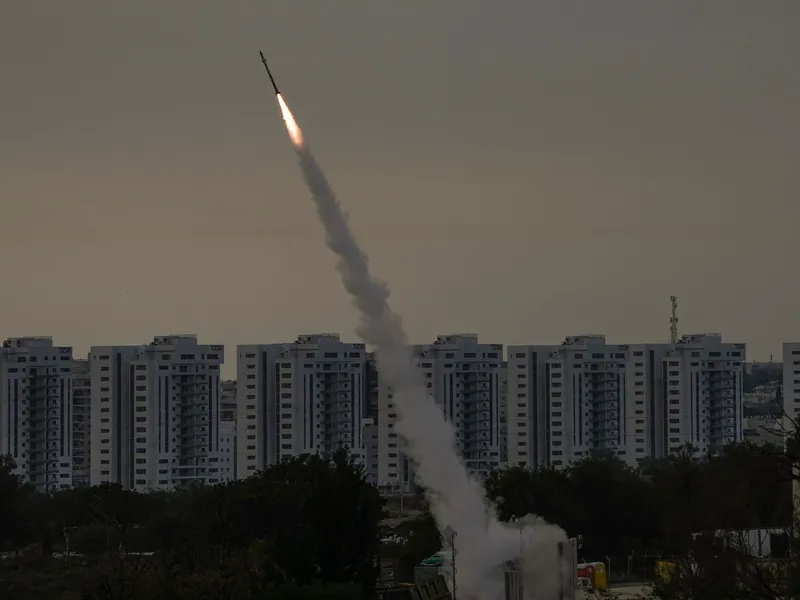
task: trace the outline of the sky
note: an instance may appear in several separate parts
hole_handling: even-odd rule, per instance
[[[229,0],[45,1],[4,2],[0,17],[0,336],[48,335],[82,355],[93,344],[138,344],[167,333],[197,333],[201,342],[228,345],[228,372],[235,367],[235,344],[292,341],[299,333],[336,332],[355,342],[356,315],[341,286],[258,55],[262,48],[285,97],[347,211],[377,276],[389,282],[393,301],[415,343],[431,342],[438,333],[473,332],[489,343],[560,343],[568,334],[605,333],[612,344],[668,341],[670,295],[678,295],[681,333],[720,332],[730,341],[746,342],[751,359],[779,358],[782,341],[800,340],[800,278],[797,274],[800,172],[797,168],[800,88],[797,0],[674,0],[670,2],[483,0],[377,0],[307,1]]]

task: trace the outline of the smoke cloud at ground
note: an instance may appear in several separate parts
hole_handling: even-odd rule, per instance
[[[337,268],[345,288],[359,312],[361,322],[356,332],[365,343],[375,348],[381,377],[391,389],[398,416],[396,431],[407,443],[406,452],[416,464],[416,472],[428,492],[432,512],[441,530],[448,526],[457,532],[455,543],[458,592],[460,597],[493,600],[503,598],[502,562],[519,556],[520,530],[499,522],[492,507],[487,504],[482,484],[470,475],[456,451],[454,430],[428,396],[413,361],[407,337],[398,316],[389,308],[389,288],[370,274],[367,254],[361,249],[348,224],[347,217],[319,165],[305,142],[301,131],[282,97],[277,95],[286,126],[296,150],[301,171],[325,230],[327,246],[338,256]],[[529,524],[522,534],[525,540],[525,564],[530,563],[529,573],[537,579],[530,589],[538,592],[534,597],[541,600],[557,597],[558,583],[552,588],[549,583],[558,571],[557,563],[536,558],[554,555],[556,542],[566,538],[559,528],[544,524]]]

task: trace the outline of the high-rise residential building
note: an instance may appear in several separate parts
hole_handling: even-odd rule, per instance
[[[664,452],[668,454],[687,444],[695,448],[702,454],[715,454],[725,446],[743,440],[743,385],[746,350],[745,343],[723,343],[721,334],[697,334],[683,336],[678,344],[669,347],[662,363],[662,371],[664,407],[663,425],[655,429],[662,435]]]
[[[378,427],[373,418],[365,418],[362,423],[362,440],[363,446],[362,450],[363,460],[363,467],[365,472],[366,480],[373,485],[378,485],[379,437]]]
[[[72,381],[72,462],[73,472],[72,481],[74,486],[90,486],[91,434],[91,388],[90,365],[87,359],[73,360]]]
[[[219,420],[221,393],[220,367],[224,361],[224,346],[199,344],[195,335],[157,336],[150,344],[143,346],[93,347],[90,352],[92,387],[92,442],[91,483],[115,482],[131,489],[148,489],[169,488],[193,482],[211,484],[220,482]]]
[[[793,431],[794,423],[800,422],[800,342],[788,342],[783,344],[782,390],[783,410],[784,414],[785,426],[789,431]]]
[[[564,466],[594,451],[626,452],[630,444],[632,456],[645,456],[651,437],[645,423],[651,408],[646,402],[645,391],[654,385],[655,370],[647,368],[643,347],[608,346],[601,334],[567,337],[563,345],[508,346],[508,463],[534,466]],[[629,433],[640,437],[627,438]]]
[[[6,339],[0,350],[0,454],[10,455],[17,466],[16,473],[20,475],[38,491],[45,492],[72,486],[72,429],[73,425],[72,404],[72,347],[55,347],[51,337],[23,337]]]
[[[131,364],[142,350],[142,346],[92,346],[88,355],[90,380],[90,486],[106,483],[117,483],[131,488],[132,460],[132,444],[134,423],[132,394],[135,378],[132,374]]]
[[[507,399],[508,391],[508,368],[507,361],[501,362],[500,381],[499,407],[500,423],[500,464],[506,464],[508,460],[508,403]]]
[[[646,458],[663,456],[689,444],[703,454],[717,451],[725,445],[742,439],[742,382],[745,348],[743,344],[723,343],[719,334],[686,335],[676,344],[607,344],[603,335],[585,335],[569,337],[560,345],[509,346],[508,351],[508,463],[532,466],[561,467],[594,453],[612,453],[632,466]]]
[[[503,354],[503,345],[480,343],[476,334],[439,335],[433,344],[412,346],[412,350],[422,384],[431,400],[441,409],[444,417],[455,428],[456,448],[469,469],[476,474],[483,474],[500,464],[502,435],[500,402]],[[378,424],[379,432],[379,455],[378,480],[382,487],[410,488],[414,483],[413,463],[403,453],[403,441],[394,429],[397,413],[390,390],[382,381],[378,389],[380,394]]]
[[[222,392],[220,410],[220,466],[221,480],[228,481],[236,479],[236,420],[237,382],[233,380],[224,380],[221,385]]]
[[[362,426],[370,384],[368,380],[367,359],[364,344],[342,342],[337,334],[300,335],[294,343],[237,346],[237,375],[237,477],[246,477],[287,457],[310,453],[328,456],[341,446],[359,458],[363,458]]]
[[[237,380],[225,380],[221,382],[221,394],[220,415],[220,419],[228,421],[230,420],[234,421],[236,420],[237,398]]]
[[[366,363],[366,401],[364,407],[365,420],[363,420],[362,435],[364,466],[367,481],[374,485],[378,485],[379,443],[379,429],[378,425],[379,415],[379,380],[377,368],[377,360],[374,353],[368,353]]]
[[[782,386],[783,408],[782,428],[786,431],[787,446],[797,433],[796,428],[800,426],[800,342],[788,342],[783,344],[783,377]],[[800,468],[795,464],[792,474],[793,480],[792,488],[795,520],[800,519]]]
[[[377,426],[377,421],[379,417],[379,403],[380,399],[379,390],[379,380],[377,363],[377,359],[375,353],[367,353],[366,366],[367,395],[364,407],[364,413],[365,417],[373,419],[373,424]]]

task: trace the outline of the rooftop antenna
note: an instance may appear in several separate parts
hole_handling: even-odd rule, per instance
[[[670,331],[670,343],[675,345],[678,341],[678,319],[677,314],[678,300],[677,296],[670,296],[671,306]]]

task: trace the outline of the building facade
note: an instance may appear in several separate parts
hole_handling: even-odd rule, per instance
[[[135,378],[131,376],[131,362],[137,358],[142,348],[141,346],[92,346],[88,355],[90,379],[90,486],[106,483],[117,483],[129,487],[132,468],[132,461],[130,440],[133,434],[134,419],[131,413],[133,406],[131,389]]]
[[[71,347],[55,347],[51,337],[24,337],[5,340],[0,351],[0,454],[10,455],[17,466],[16,473],[41,493],[71,487],[73,482],[72,445],[73,416],[72,411],[72,377],[73,363]]]
[[[74,486],[90,486],[91,434],[91,387],[90,364],[86,359],[77,360],[73,361],[72,382],[72,461],[73,471],[72,480]]]
[[[237,385],[236,380],[226,380],[221,383],[222,396],[220,410],[220,466],[221,480],[228,481],[236,479],[237,437],[236,429]]]
[[[786,422],[785,427],[791,431],[797,422],[800,422],[800,342],[788,342],[783,344],[782,390],[783,410]]]
[[[569,337],[560,345],[511,346],[508,350],[508,463],[559,468],[592,454],[611,453],[633,466],[649,457],[660,457],[689,444],[701,454],[718,451],[722,446],[742,439],[742,384],[745,349],[743,344],[723,343],[719,334],[686,335],[676,344],[607,344],[603,335],[585,335]]]
[[[169,335],[157,337],[147,346],[107,347],[92,347],[90,354],[92,385],[92,447],[91,478],[93,484],[106,482],[119,483],[126,488],[139,490],[170,488],[193,482],[211,484],[220,482],[220,429],[219,424],[221,393],[220,368],[224,361],[224,346],[199,344],[195,335]]]
[[[367,357],[364,344],[342,342],[337,334],[300,335],[294,343],[237,346],[237,389],[237,465],[239,478],[246,477],[286,458],[306,454],[331,455],[338,447],[344,447],[359,460],[363,460],[363,421],[367,407],[370,384],[368,380]]]
[[[482,475],[500,464],[503,435],[500,404],[503,370],[503,345],[480,343],[476,334],[439,335],[433,344],[412,346],[412,350],[420,375],[420,380],[429,397],[441,410],[444,417],[455,429],[456,449],[471,472]],[[380,486],[410,488],[414,481],[413,464],[403,453],[403,442],[394,429],[397,418],[397,411],[389,387],[381,383],[379,387],[379,410],[378,421],[379,453],[378,478]]]
[[[662,362],[662,394],[665,412],[662,429],[664,451],[668,454],[687,444],[697,449],[700,454],[715,454],[728,444],[743,441],[743,394],[744,362],[746,358],[746,345],[741,343],[724,343],[720,334],[684,335],[677,345],[669,346]]]
[[[378,485],[379,440],[379,435],[377,423],[371,418],[365,418],[362,423],[362,440],[363,446],[362,450],[363,460],[363,466],[365,471],[366,479],[371,485]]]

